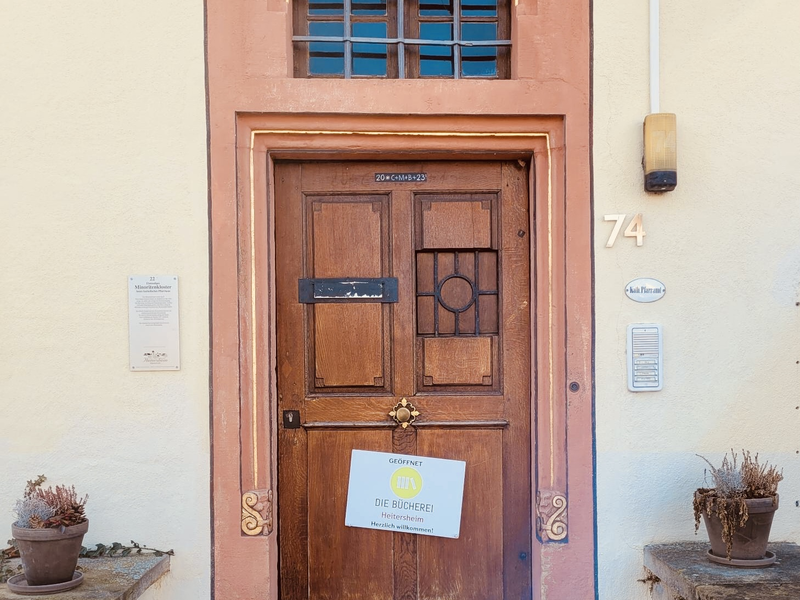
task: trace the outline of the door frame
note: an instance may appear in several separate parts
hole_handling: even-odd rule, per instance
[[[565,116],[334,115],[324,114],[238,114],[236,119],[235,182],[214,173],[230,174],[230,167],[211,164],[211,203],[210,210],[211,264],[212,592],[216,598],[249,597],[278,598],[277,505],[277,416],[275,292],[274,165],[275,160],[527,160],[530,166],[529,212],[532,220],[531,307],[532,438],[533,560],[534,598],[582,597],[594,599],[596,586],[595,499],[594,495],[592,235],[588,133],[567,133]]]

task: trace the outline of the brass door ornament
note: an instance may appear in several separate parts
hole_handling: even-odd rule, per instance
[[[415,408],[413,404],[409,403],[405,397],[393,407],[393,409],[387,414],[405,429],[406,428],[415,421],[416,417],[420,414]]]

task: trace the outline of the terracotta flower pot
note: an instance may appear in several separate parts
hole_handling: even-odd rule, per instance
[[[764,559],[774,514],[778,507],[778,495],[773,498],[745,499],[749,516],[744,526],[735,529],[733,538],[730,558],[734,560],[757,560]],[[727,558],[727,550],[726,545],[722,538],[722,523],[717,515],[713,513],[710,518],[704,510],[703,517],[711,545],[712,554],[718,557]]]
[[[27,583],[32,586],[56,584],[71,580],[75,571],[84,536],[88,529],[88,520],[83,523],[65,528],[63,532],[59,529],[46,528],[42,529],[33,529],[23,528],[12,525],[12,534],[17,543]]]

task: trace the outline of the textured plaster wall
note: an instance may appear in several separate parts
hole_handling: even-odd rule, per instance
[[[176,551],[171,573],[146,595],[147,600],[208,598],[210,583],[207,195],[203,28],[203,3],[193,0],[124,2],[52,0],[24,3],[0,0],[0,347],[0,541],[10,538],[11,507],[28,479],[44,472],[53,483],[69,482],[89,495],[90,528],[86,544],[134,541]],[[128,369],[127,276],[131,274],[178,274],[180,281],[181,371],[132,373]]]
[[[645,585],[636,581],[642,577],[642,547],[649,543],[693,538],[691,492],[703,482],[703,463],[696,452],[717,462],[726,450],[747,448],[784,467],[780,509],[776,515],[772,538],[800,542],[800,391],[800,221],[800,111],[800,71],[795,66],[800,47],[800,5],[794,0],[766,0],[758,3],[724,0],[662,2],[661,111],[677,113],[679,154],[678,189],[660,196],[643,193],[641,124],[648,111],[648,2],[630,0],[594,3],[594,176],[595,189],[597,493],[600,597],[605,600],[649,598]],[[665,390],[655,393],[628,393],[626,385],[625,327],[632,322],[658,322],[664,326]],[[603,222],[603,214],[642,213],[647,237],[640,249],[631,238],[620,238],[613,249],[604,248],[613,224]],[[656,277],[667,285],[667,296],[655,304],[637,304],[624,297],[624,284],[637,277]]]

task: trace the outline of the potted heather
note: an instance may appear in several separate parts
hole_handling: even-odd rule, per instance
[[[17,518],[12,527],[12,535],[19,550],[24,573],[8,580],[8,587],[14,591],[21,591],[14,588],[24,587],[27,593],[63,591],[79,585],[82,581],[82,575],[76,571],[78,557],[81,550],[83,538],[88,529],[88,521],[83,510],[88,497],[79,498],[74,487],[62,486],[43,488],[45,476],[40,476],[32,481],[28,481],[22,498],[16,502],[14,509]]]
[[[782,472],[767,463],[760,463],[757,454],[753,457],[749,451],[743,451],[742,461],[739,463],[737,454],[731,451],[732,459],[725,455],[720,466],[716,466],[702,456],[711,469],[705,472],[710,475],[715,487],[697,489],[694,496],[695,531],[697,532],[702,514],[711,545],[708,556],[712,561],[732,566],[755,567],[772,564],[776,559],[775,554],[766,550],[774,513],[778,507],[777,485],[783,478]]]

